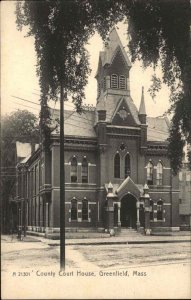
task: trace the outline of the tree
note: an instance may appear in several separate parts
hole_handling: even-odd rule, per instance
[[[104,34],[104,30],[108,29],[114,24],[113,19],[116,17],[112,7],[110,9],[110,3],[116,3],[113,1],[105,1],[102,8],[105,12],[109,10],[108,18],[104,19],[105,15],[98,17],[100,10],[100,3],[96,1],[46,1],[30,1],[18,2],[16,8],[18,28],[21,29],[23,25],[27,25],[29,29],[28,34],[34,36],[35,40],[35,47],[37,55],[37,75],[38,73],[41,92],[41,126],[42,132],[45,138],[45,147],[48,151],[50,136],[50,117],[47,105],[48,93],[52,99],[57,99],[60,94],[60,178],[62,178],[60,185],[60,263],[61,269],[65,268],[65,205],[64,201],[65,197],[64,144],[64,102],[70,94],[76,106],[77,111],[81,111],[82,101],[85,95],[84,90],[90,70],[88,62],[88,54],[85,48],[86,43],[96,28],[104,28],[100,31]]]
[[[169,153],[174,171],[177,172],[181,165],[182,149],[185,138],[190,142],[191,131],[190,116],[191,111],[190,104],[190,38],[189,34],[190,16],[190,0],[174,0],[170,1],[158,0],[79,0],[59,0],[55,1],[45,0],[43,1],[18,1],[16,6],[17,22],[19,30],[24,26],[28,26],[28,35],[34,36],[37,56],[37,70],[41,91],[41,128],[47,140],[50,135],[49,123],[51,118],[47,107],[48,93],[52,99],[60,97],[60,147],[61,171],[60,176],[64,179],[64,154],[63,131],[64,127],[63,112],[64,102],[70,94],[78,111],[80,111],[84,93],[84,88],[87,82],[87,77],[90,71],[88,63],[88,54],[84,47],[90,36],[97,30],[105,41],[112,26],[123,19],[128,20],[127,31],[130,40],[129,45],[132,61],[137,59],[142,60],[144,68],[152,65],[154,69],[161,62],[163,74],[163,80],[171,89],[171,97],[172,105],[171,110],[174,114],[169,142]],[[151,92],[153,95],[160,87],[160,82],[154,74]],[[64,182],[60,189],[60,198],[64,198]],[[64,214],[64,204],[59,211]],[[175,139],[178,150],[174,149]],[[64,201],[60,200],[61,206]]]
[[[190,143],[191,137],[191,123],[190,119],[191,111],[190,96],[191,86],[191,58],[190,17],[190,0],[171,0],[167,1],[161,0],[107,0],[103,1],[97,0],[73,0],[69,1],[65,0],[53,1],[46,0],[42,1],[22,1],[17,3],[17,23],[20,29],[24,25],[29,27],[29,35],[34,35],[38,60],[37,71],[40,79],[41,93],[41,101],[46,108],[48,92],[53,97],[57,97],[61,81],[64,88],[65,101],[67,93],[71,94],[78,110],[80,110],[89,71],[88,62],[88,56],[84,46],[90,36],[97,30],[105,40],[109,31],[114,24],[121,20],[128,20],[127,31],[130,40],[129,45],[132,61],[142,60],[144,67],[151,66],[155,69],[160,63],[163,74],[162,81],[170,87],[172,105],[169,111],[173,113],[172,124],[169,141],[169,154],[175,174],[181,166],[183,146],[186,140]],[[153,75],[153,84],[150,90],[152,96],[160,87],[160,81]],[[41,112],[42,125],[46,128],[47,120],[49,116],[48,110],[44,108]],[[174,141],[178,142],[174,149]]]
[[[2,201],[3,231],[6,232],[9,230],[9,217],[10,219],[9,203],[10,197],[14,199],[15,195],[16,171],[15,169],[17,161],[16,160],[16,141],[22,142],[26,142],[31,143],[31,142],[38,143],[39,131],[38,121],[36,116],[26,110],[19,110],[11,115],[7,115],[2,117],[1,124],[1,191]]]

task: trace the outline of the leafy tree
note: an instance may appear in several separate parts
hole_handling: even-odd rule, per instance
[[[29,26],[28,34],[34,36],[38,61],[37,70],[40,79],[42,108],[41,113],[42,126],[49,135],[47,124],[49,117],[47,106],[47,94],[50,94],[52,98],[56,98],[61,89],[63,97],[67,101],[67,95],[71,94],[78,111],[80,111],[82,100],[84,96],[84,88],[87,82],[87,77],[90,71],[88,63],[88,54],[84,47],[91,35],[97,30],[104,40],[113,25],[122,20],[127,21],[127,33],[130,41],[129,45],[132,61],[142,60],[144,67],[151,66],[155,69],[159,64],[162,68],[163,76],[162,81],[171,88],[171,98],[172,106],[169,112],[173,112],[172,125],[169,141],[169,153],[174,171],[177,172],[181,165],[182,148],[186,139],[190,144],[191,136],[191,100],[191,66],[190,17],[190,0],[171,0],[167,1],[161,0],[80,0],[59,0],[55,1],[45,0],[43,1],[18,1],[16,10],[18,27]],[[161,86],[160,81],[154,73],[150,90],[151,95],[154,96]],[[175,148],[173,143],[177,141]]]
[[[7,115],[1,118],[1,188],[2,204],[3,226],[4,231],[8,230],[10,214],[9,207],[9,201],[10,197],[14,198],[15,194],[16,172],[15,168],[17,163],[16,156],[16,141],[32,143],[31,142],[37,143],[39,135],[39,128],[36,116],[29,112],[25,110],[19,110],[11,115]]]

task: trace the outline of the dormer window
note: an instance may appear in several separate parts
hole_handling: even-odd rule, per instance
[[[116,74],[112,74],[111,77],[111,88],[116,89],[118,88],[118,76]]]
[[[119,88],[122,89],[126,89],[126,80],[125,76],[121,75],[119,77]]]

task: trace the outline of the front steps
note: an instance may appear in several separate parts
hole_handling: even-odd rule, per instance
[[[121,228],[121,229],[116,235],[116,236],[123,237],[135,237],[139,236],[139,238],[142,234],[135,229],[127,228]]]

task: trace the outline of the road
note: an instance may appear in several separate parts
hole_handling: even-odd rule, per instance
[[[191,299],[190,289],[191,291],[190,281],[191,276],[190,253],[190,242],[177,243],[130,245],[85,245],[87,246],[74,245],[66,247],[66,271],[59,273],[59,246],[50,246],[45,242],[19,242],[14,239],[2,240],[2,299],[54,299],[59,298],[63,299],[74,298],[132,298],[174,298]]]

